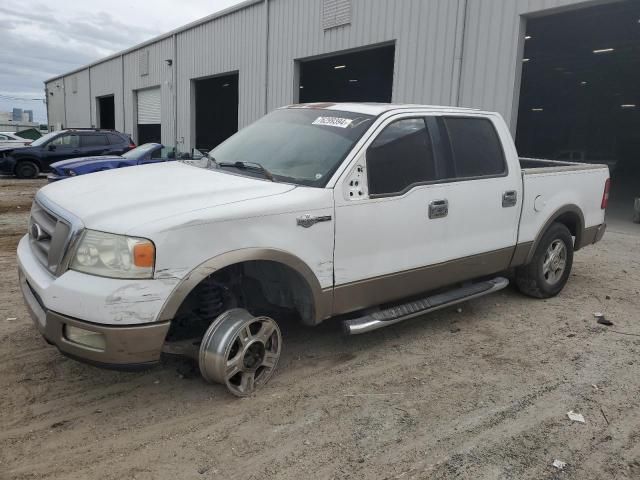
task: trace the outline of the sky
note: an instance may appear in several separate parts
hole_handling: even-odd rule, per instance
[[[83,0],[57,0],[53,3],[34,0],[0,0],[0,111],[10,111],[14,107],[34,110],[34,121],[46,123],[46,108],[44,104],[44,80],[77,68],[238,3],[242,0],[111,0],[107,1]]]

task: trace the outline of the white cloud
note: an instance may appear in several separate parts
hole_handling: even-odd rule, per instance
[[[134,45],[240,2],[240,0],[144,0],[111,0],[107,2],[98,2],[71,0],[58,0],[51,4],[29,0],[18,3],[8,0],[0,0],[0,110],[9,110],[14,107],[34,110],[35,121],[45,122],[46,110],[43,103],[29,100],[22,101],[4,98],[3,96],[26,98],[44,98],[44,79],[67,72],[103,57]]]

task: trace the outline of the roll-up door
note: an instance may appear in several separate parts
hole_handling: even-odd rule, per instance
[[[161,143],[161,91],[160,87],[156,87],[137,91],[137,138],[138,144],[148,143],[150,142]]]
[[[161,124],[161,102],[160,87],[157,88],[152,88],[138,91],[137,95],[138,103],[137,107],[138,115],[138,125]]]

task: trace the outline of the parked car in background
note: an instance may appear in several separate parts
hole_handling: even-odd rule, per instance
[[[566,150],[561,150],[552,155],[552,158],[556,160],[576,162],[580,163],[599,164],[603,164],[608,166],[611,174],[615,171],[617,164],[617,160],[614,154],[610,153],[605,153],[591,152],[581,149],[564,149]]]
[[[40,172],[46,172],[50,170],[50,165],[59,161],[74,158],[101,155],[120,155],[136,147],[129,135],[115,131],[90,128],[92,129],[70,129],[52,132],[32,142],[29,146],[18,148],[12,147],[0,148],[0,172],[15,175],[20,178],[36,178]]]
[[[17,135],[16,132],[0,132],[0,147],[21,147],[26,146],[32,143],[31,139],[24,138]]]
[[[121,155],[102,156],[84,157],[60,161],[51,165],[51,172],[48,176],[48,181],[53,182],[64,179],[95,172],[144,164],[155,163],[174,160],[176,159],[175,147],[167,147],[158,143],[146,143],[135,148]]]

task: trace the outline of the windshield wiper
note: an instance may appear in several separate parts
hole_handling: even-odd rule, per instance
[[[217,167],[231,167],[239,169],[248,169],[257,170],[263,173],[266,178],[275,183],[275,180],[273,174],[267,170],[264,166],[259,163],[255,162],[235,161],[237,162],[217,162]]]

